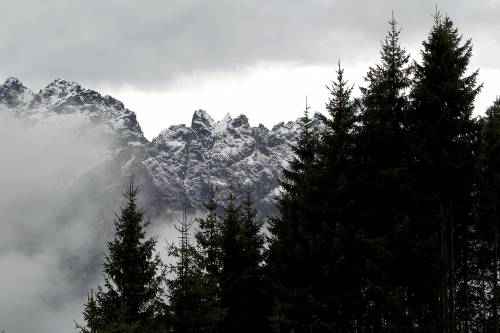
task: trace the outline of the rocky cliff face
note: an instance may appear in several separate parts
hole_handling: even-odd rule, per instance
[[[209,185],[214,185],[220,195],[224,195],[229,188],[233,188],[240,196],[250,190],[256,201],[256,205],[261,215],[275,214],[274,199],[279,190],[278,180],[283,166],[292,154],[291,147],[298,135],[299,121],[278,124],[271,129],[262,126],[251,127],[246,116],[241,115],[233,119],[228,115],[216,122],[203,110],[195,111],[190,126],[176,125],[164,130],[150,142],[144,136],[134,113],[126,108],[121,102],[109,96],[103,96],[97,92],[83,88],[76,83],[63,80],[55,80],[36,94],[14,78],[9,78],[0,88],[0,112],[11,112],[30,121],[49,121],[53,117],[71,114],[82,115],[89,118],[93,124],[105,125],[113,139],[113,147],[108,166],[124,178],[133,173],[143,188],[146,208],[156,213],[176,211],[185,207],[192,211],[198,209],[207,196]],[[88,177],[98,177],[99,170],[90,170]]]
[[[176,207],[185,204],[195,208],[207,195],[209,183],[222,193],[232,187],[237,193],[242,194],[248,191],[252,192],[259,210],[263,214],[272,213],[274,208],[274,198],[278,191],[278,180],[282,167],[291,154],[291,147],[298,130],[298,123],[280,123],[270,130],[261,125],[257,127],[251,127],[246,116],[242,115],[233,119],[228,115],[216,123],[205,111],[199,110],[194,113],[190,127],[183,125],[172,126],[159,134],[148,146],[148,158],[144,161],[165,201],[171,203]]]

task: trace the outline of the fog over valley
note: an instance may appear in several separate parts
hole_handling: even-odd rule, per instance
[[[70,331],[73,326],[72,319],[80,319],[83,300],[90,285],[96,284],[98,278],[96,274],[104,247],[104,242],[109,235],[114,210],[120,197],[121,180],[109,171],[111,137],[108,130],[102,126],[94,126],[86,117],[74,115],[63,115],[40,121],[21,119],[5,112],[0,112],[0,154],[2,161],[0,168],[0,210],[2,214],[0,221],[0,267],[2,267],[0,289],[0,327],[8,332],[57,332]],[[99,171],[99,179],[92,179],[88,173]]]

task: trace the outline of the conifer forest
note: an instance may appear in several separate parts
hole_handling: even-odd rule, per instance
[[[275,200],[278,212],[275,216],[258,216],[252,194],[237,196],[232,191],[220,192],[213,185],[204,203],[205,216],[193,218],[187,212],[177,217],[176,242],[166,245],[171,261],[163,262],[154,250],[163,240],[147,236],[148,221],[137,203],[140,185],[132,181],[126,188],[123,207],[116,214],[114,239],[109,242],[102,268],[104,284],[89,291],[87,304],[82,305],[84,321],[75,325],[80,333],[137,332],[331,332],[345,333],[412,332],[433,333],[500,332],[500,249],[500,98],[478,116],[474,114],[474,102],[483,85],[477,80],[478,70],[469,66],[473,53],[473,44],[455,25],[450,17],[436,12],[428,34],[421,45],[420,55],[414,61],[400,42],[401,27],[393,17],[388,23],[387,34],[381,43],[379,61],[367,70],[360,97],[352,97],[354,83],[346,81],[342,61],[334,66],[325,112],[320,115],[320,126],[312,126],[312,116],[306,103],[300,133],[280,180],[281,191]]]

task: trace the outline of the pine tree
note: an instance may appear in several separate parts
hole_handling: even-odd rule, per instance
[[[362,242],[364,236],[357,220],[358,209],[354,204],[356,195],[359,191],[359,161],[356,155],[358,147],[359,128],[357,124],[359,117],[357,113],[358,103],[350,98],[353,89],[344,78],[344,71],[341,67],[339,61],[336,80],[332,82],[329,88],[330,97],[326,107],[329,115],[321,117],[325,128],[321,134],[317,164],[319,169],[318,182],[320,207],[320,215],[316,217],[317,221],[321,221],[322,228],[318,230],[320,250],[324,264],[322,269],[328,272],[318,275],[323,277],[321,283],[323,289],[321,298],[324,310],[322,321],[329,323],[322,328],[330,331],[355,332],[362,329],[365,315],[365,298],[362,291],[366,288],[364,281],[365,272],[363,260],[367,253]]]
[[[468,307],[470,272],[469,262],[472,201],[474,154],[478,127],[472,118],[473,102],[481,87],[476,85],[477,71],[466,75],[472,52],[471,40],[462,43],[462,39],[450,18],[436,14],[434,23],[428,38],[423,44],[422,63],[416,65],[415,82],[411,95],[413,102],[412,114],[408,122],[412,141],[412,151],[409,159],[410,165],[407,188],[410,198],[411,231],[415,244],[411,285],[414,313],[419,313],[414,322],[421,332],[455,332],[459,321],[463,331],[468,331],[470,321]]]
[[[493,105],[486,112],[486,116],[481,123],[481,152],[478,162],[478,186],[477,193],[478,217],[477,230],[479,238],[476,244],[477,252],[477,268],[478,274],[477,283],[480,287],[473,302],[475,313],[473,326],[478,330],[499,333],[499,298],[500,294],[498,278],[499,274],[499,255],[498,251],[499,237],[499,220],[498,213],[500,209],[500,101],[498,97]]]
[[[132,177],[124,195],[127,201],[125,207],[120,209],[120,214],[116,216],[115,225],[116,233],[114,239],[108,243],[108,253],[104,261],[104,287],[99,286],[95,294],[91,293],[89,300],[85,307],[84,316],[88,328],[79,327],[84,332],[106,333],[111,332],[159,332],[165,329],[165,306],[162,300],[163,293],[161,287],[164,274],[159,256],[154,253],[156,242],[155,238],[146,239],[146,228],[149,224],[149,220],[144,220],[144,214],[142,209],[138,208],[136,203],[139,192],[139,188],[135,186]]]
[[[264,257],[264,246],[265,240],[262,232],[263,222],[258,216],[251,193],[247,192],[246,197],[242,204],[241,211],[241,240],[242,254],[241,263],[244,267],[243,273],[235,283],[238,287],[241,297],[238,305],[240,313],[243,315],[241,324],[247,332],[265,332],[269,330],[269,324],[267,316],[269,312],[270,302],[267,285],[265,284],[263,263]]]
[[[257,216],[249,193],[242,207],[236,205],[236,198],[230,192],[227,204],[224,208],[225,213],[223,218],[222,241],[222,259],[221,284],[222,295],[221,304],[224,311],[224,315],[221,327],[221,332],[265,332],[267,328],[266,297],[265,293],[262,267],[264,238],[260,232],[262,223]]]
[[[194,221],[188,219],[184,209],[183,216],[175,227],[180,234],[178,244],[171,244],[169,247],[169,256],[178,259],[176,263],[170,265],[170,273],[173,277],[167,281],[170,305],[172,316],[172,327],[174,332],[185,332],[216,331],[208,319],[211,309],[207,307],[207,303],[205,297],[205,292],[199,254],[197,250],[191,243],[189,231]]]
[[[204,203],[207,213],[205,217],[197,219],[198,228],[195,233],[195,238],[200,249],[200,254],[203,258],[203,270],[207,273],[209,281],[206,282],[211,285],[210,289],[212,289],[214,300],[220,298],[219,283],[221,264],[221,255],[222,220],[217,211],[219,207],[215,197],[216,193],[214,188],[210,187],[208,200]]]
[[[282,216],[271,221],[271,231],[272,237],[269,252],[269,269],[277,281],[275,286],[276,306],[273,316],[276,327],[287,331],[335,331],[350,332],[358,328],[356,320],[362,317],[359,304],[361,289],[358,240],[359,235],[350,223],[349,215],[354,213],[349,206],[353,188],[351,176],[352,154],[355,145],[356,119],[355,105],[350,97],[352,89],[344,79],[343,70],[339,65],[336,80],[328,87],[331,94],[327,107],[329,117],[321,116],[324,127],[319,136],[310,130],[311,122],[306,111],[302,121],[302,130],[297,144],[294,149],[296,157],[290,162],[289,168],[283,171],[284,181],[282,181],[283,193],[277,202]]]
[[[310,259],[312,254],[306,246],[312,243],[309,239],[311,217],[308,213],[314,210],[314,196],[317,189],[313,180],[314,175],[317,170],[316,165],[317,147],[318,141],[316,133],[311,129],[311,120],[308,114],[308,107],[306,102],[306,108],[301,123],[301,130],[296,144],[293,148],[294,158],[290,160],[288,168],[284,169],[281,184],[283,191],[278,200],[278,206],[281,216],[272,218],[270,222],[270,246],[267,256],[269,278],[273,283],[273,292],[275,296],[274,309],[271,315],[271,320],[275,329],[281,331],[300,331],[305,329],[305,325],[313,323],[312,312],[308,311],[309,305],[308,296],[311,283],[310,278],[314,273],[309,269]]]
[[[500,97],[497,97],[492,106],[488,108],[488,109],[486,112],[488,119],[494,119],[495,121],[499,119],[497,118],[500,118]]]
[[[352,135],[355,128],[355,123],[358,119],[356,113],[356,106],[351,98],[353,86],[349,86],[348,82],[344,78],[344,71],[339,60],[336,72],[336,80],[332,81],[329,86],[326,87],[330,93],[329,101],[325,104],[329,117],[321,115],[322,122],[326,125],[327,132],[322,133],[323,137],[322,140],[326,141],[326,146],[333,149],[338,148],[339,150],[330,153],[339,155],[343,154],[347,156],[344,152],[347,148],[352,148]]]
[[[381,46],[381,64],[370,68],[365,78],[367,86],[361,89],[362,93],[361,104],[362,108],[360,133],[357,142],[356,153],[358,161],[359,189],[355,196],[358,203],[358,223],[364,231],[366,245],[369,249],[367,260],[367,295],[370,305],[367,310],[369,325],[374,331],[393,330],[411,326],[406,299],[408,289],[404,282],[408,279],[406,275],[408,263],[406,257],[411,251],[408,241],[408,220],[406,216],[405,201],[401,186],[406,176],[405,158],[409,148],[406,139],[406,119],[409,105],[408,92],[411,82],[411,68],[407,52],[399,44],[400,29],[393,16],[389,22],[390,28]]]
[[[221,288],[220,284],[222,260],[221,246],[222,238],[222,219],[217,212],[219,206],[215,196],[215,189],[210,186],[208,200],[204,203],[207,213],[205,217],[197,219],[198,228],[195,233],[195,238],[197,243],[200,260],[200,268],[203,273],[204,298],[203,301],[208,311],[206,316],[205,331],[210,332],[217,332],[222,319],[221,298]]]

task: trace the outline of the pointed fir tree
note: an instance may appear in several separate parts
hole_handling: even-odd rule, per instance
[[[470,328],[469,289],[471,231],[473,227],[471,220],[474,158],[476,151],[477,126],[472,116],[474,99],[482,87],[476,85],[477,71],[468,76],[467,72],[472,52],[472,45],[470,39],[464,42],[449,17],[437,13],[428,39],[423,42],[422,64],[415,64],[415,81],[411,94],[413,105],[408,124],[412,149],[409,159],[409,183],[405,185],[410,193],[409,206],[411,218],[412,237],[414,241],[413,269],[409,272],[413,278],[410,293],[413,297],[413,309],[418,315],[413,321],[424,332],[438,331],[455,332],[457,325],[457,315],[466,332]]]
[[[243,268],[240,276],[233,283],[236,287],[234,291],[240,295],[235,306],[239,313],[238,332],[267,332],[269,329],[269,324],[267,316],[269,312],[269,296],[267,287],[265,283],[264,276],[263,262],[264,258],[264,246],[265,240],[262,232],[263,222],[258,216],[251,193],[247,192],[246,196],[241,206],[240,219],[240,245],[242,249],[240,263]]]
[[[318,138],[317,134],[312,127],[312,121],[309,115],[309,107],[307,104],[307,96],[306,99],[306,104],[303,117],[301,118],[300,125],[300,134],[297,140],[297,144],[292,148],[296,158],[291,159],[289,162],[289,167],[282,170],[284,179],[281,181],[281,185],[286,192],[294,193],[294,188],[299,184],[307,185],[307,181],[304,181],[307,172],[313,171],[317,152]]]
[[[222,219],[218,214],[219,205],[216,199],[216,193],[214,187],[209,187],[209,196],[206,202],[203,204],[207,212],[206,217],[197,219],[197,225],[198,227],[195,233],[195,238],[200,250],[200,254],[203,259],[203,269],[207,274],[208,284],[213,285],[209,288],[213,290],[214,301],[220,299],[219,281],[221,266],[221,255]]]
[[[476,226],[479,238],[476,244],[476,269],[478,273],[475,285],[478,286],[476,296],[471,301],[475,307],[472,326],[478,330],[498,333],[500,329],[499,316],[499,300],[500,292],[498,279],[499,275],[499,243],[500,239],[499,235],[500,221],[499,217],[500,205],[500,98],[497,98],[494,103],[486,112],[486,117],[481,120],[481,153],[479,157],[477,170],[478,176],[478,186],[476,199],[478,208],[478,222]]]
[[[189,230],[192,227],[193,221],[187,218],[186,210],[184,209],[182,218],[178,219],[178,223],[175,227],[179,234],[179,239],[178,244],[173,243],[168,247],[168,255],[177,261],[169,266],[169,272],[172,278],[167,281],[171,315],[172,328],[174,332],[187,332],[214,331],[214,330],[207,318],[211,309],[207,309],[207,304],[205,300],[205,293],[200,261],[200,256],[197,250],[191,243]]]
[[[143,210],[137,207],[137,197],[139,193],[139,188],[135,186],[132,177],[124,195],[127,201],[125,207],[120,208],[120,214],[116,214],[115,227],[116,231],[114,239],[108,243],[108,253],[104,261],[104,287],[99,286],[95,294],[91,294],[85,307],[84,318],[87,324],[86,328],[79,326],[82,332],[106,333],[111,332],[158,332],[165,329],[165,305],[162,300],[163,292],[161,287],[164,277],[164,273],[159,256],[155,252],[156,238],[146,239],[146,228],[149,224],[149,220],[144,220]]]
[[[356,155],[358,148],[359,126],[358,103],[351,98],[353,87],[344,79],[344,71],[339,62],[336,77],[329,87],[330,95],[326,107],[329,116],[322,116],[324,127],[319,145],[318,163],[319,175],[319,187],[321,207],[320,214],[316,219],[322,223],[319,241],[323,244],[321,248],[324,273],[317,275],[322,277],[320,284],[322,287],[323,321],[328,324],[323,328],[331,331],[352,332],[363,328],[364,316],[364,296],[362,292],[366,287],[363,280],[364,274],[363,259],[367,254],[362,242],[364,236],[357,220],[358,210],[354,204],[356,196],[359,192],[359,161]]]
[[[402,126],[404,112],[408,106],[408,100],[407,95],[411,82],[410,74],[412,70],[409,64],[409,55],[404,48],[400,47],[399,36],[401,32],[397,22],[393,16],[388,23],[390,27],[385,39],[381,44],[380,56],[382,63],[370,68],[365,78],[367,86],[361,89],[362,95],[363,112],[362,119],[364,130],[380,130],[393,131],[384,134],[389,134],[396,135]],[[388,140],[393,138],[389,136]]]
[[[220,284],[222,260],[221,246],[222,238],[222,219],[218,213],[219,206],[216,197],[215,187],[209,186],[209,196],[206,202],[203,204],[207,212],[205,217],[197,219],[197,229],[195,233],[195,238],[197,243],[200,260],[200,269],[202,270],[204,291],[203,299],[204,305],[207,310],[205,318],[204,331],[209,332],[218,332],[219,327],[222,319],[221,298],[221,288]]]
[[[326,132],[322,133],[322,139],[327,147],[333,150],[327,153],[341,156],[343,154],[347,156],[344,152],[351,148],[352,142],[351,136],[355,130],[355,124],[357,120],[356,108],[351,96],[353,89],[344,78],[344,71],[339,60],[336,72],[336,79],[326,86],[330,94],[329,99],[325,106],[329,116],[319,115],[326,128]]]
[[[309,213],[315,210],[315,195],[317,187],[314,183],[314,176],[317,171],[316,164],[318,141],[317,133],[313,130],[307,104],[301,122],[300,132],[297,142],[293,148],[294,156],[289,162],[288,168],[284,169],[281,182],[282,192],[278,199],[278,206],[281,216],[270,219],[270,244],[267,256],[267,273],[272,283],[274,298],[274,308],[271,314],[272,325],[276,331],[300,331],[313,322],[310,311],[308,311],[308,299],[309,289],[312,284],[311,277],[315,273],[308,269],[312,254],[307,247],[312,242],[309,238],[312,221],[312,217]]]
[[[222,252],[221,289],[222,293],[221,303],[224,314],[220,332],[265,332],[267,328],[267,315],[262,271],[263,247],[264,239],[260,232],[262,222],[258,219],[249,194],[249,196],[242,206],[237,205],[235,197],[231,190],[224,211],[221,248]]]
[[[492,106],[490,106],[486,112],[488,119],[497,121],[500,117],[500,97],[497,97],[494,102]]]
[[[339,65],[336,80],[328,87],[331,94],[327,107],[330,117],[320,116],[325,128],[319,135],[310,129],[311,121],[306,113],[302,120],[302,128],[297,144],[294,149],[296,156],[290,163],[289,168],[284,170],[283,192],[278,201],[281,217],[271,220],[271,242],[268,259],[270,274],[275,276],[276,305],[273,314],[274,327],[286,331],[330,331],[335,330],[347,332],[353,325],[355,308],[360,292],[359,275],[354,264],[355,256],[356,233],[349,225],[346,211],[348,204],[350,176],[348,176],[352,158],[356,117],[354,105],[350,97],[352,89],[344,79],[343,70]]]
[[[335,80],[327,87],[330,93],[326,108],[328,115],[320,115],[320,119],[324,125],[317,145],[317,155],[315,168],[318,169],[319,184],[317,188],[322,191],[321,196],[324,208],[333,210],[329,214],[343,215],[342,206],[351,199],[354,180],[351,174],[352,169],[355,165],[354,154],[357,148],[357,138],[359,130],[357,123],[359,119],[357,112],[357,104],[351,97],[353,87],[348,84],[344,77],[344,71],[339,62]]]
[[[367,260],[367,295],[370,305],[367,311],[367,324],[373,331],[381,331],[390,327],[401,329],[412,326],[411,316],[406,309],[407,287],[404,282],[408,279],[406,265],[410,264],[405,260],[406,256],[412,249],[408,245],[408,221],[402,187],[406,174],[406,165],[405,161],[409,148],[406,138],[406,122],[409,105],[408,95],[411,82],[411,67],[409,63],[409,55],[399,42],[399,37],[401,30],[393,16],[389,22],[389,30],[382,44],[380,53],[381,63],[370,68],[365,78],[367,86],[361,89],[362,95],[361,102],[362,112],[360,117],[362,124],[357,142],[356,152],[359,162],[359,188],[357,194],[359,223],[365,234],[366,246],[370,248]]]

